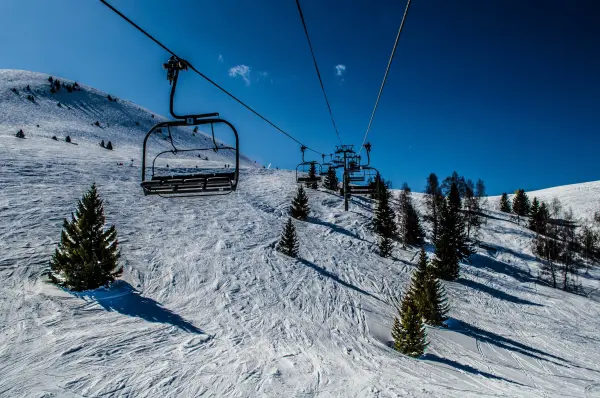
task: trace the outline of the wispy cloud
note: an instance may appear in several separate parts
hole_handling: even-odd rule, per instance
[[[229,76],[234,78],[238,76],[240,76],[248,87],[251,83],[250,78],[250,67],[242,64],[243,65],[238,65],[233,67],[229,69]]]
[[[335,66],[336,74],[338,76],[343,76],[346,70],[346,66],[342,64],[339,64]]]
[[[224,62],[224,59],[221,53],[220,55],[219,53],[218,57],[218,61],[222,63]]]

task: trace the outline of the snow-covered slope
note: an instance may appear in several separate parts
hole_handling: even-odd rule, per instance
[[[572,295],[537,284],[535,274],[538,264],[529,249],[530,232],[492,211],[481,233],[485,242],[498,248],[497,254],[482,250],[463,266],[459,281],[447,284],[452,319],[450,329],[427,328],[430,342],[425,358],[417,360],[402,356],[387,346],[394,311],[387,298],[404,290],[409,280],[415,251],[396,249],[392,259],[381,259],[375,252],[376,238],[370,229],[372,203],[356,197],[346,213],[341,198],[331,193],[309,190],[311,217],[307,222],[296,222],[301,242],[300,259],[292,260],[274,251],[295,186],[293,172],[252,168],[243,169],[238,192],[226,196],[197,199],[168,199],[144,197],[139,186],[139,168],[118,166],[111,153],[96,146],[96,138],[75,148],[34,134],[24,140],[11,136],[4,126],[18,126],[19,116],[0,110],[0,224],[0,396],[58,396],[247,397],[266,396],[289,397],[361,397],[600,396],[600,307],[598,299]],[[68,293],[44,282],[41,276],[59,239],[63,217],[68,217],[79,198],[94,180],[104,200],[108,222],[117,224],[125,273],[122,280],[110,289],[78,294]],[[140,156],[134,140],[129,151],[123,148],[123,158]],[[590,287],[599,285],[596,270],[582,281]],[[116,143],[125,141],[126,127],[114,131]],[[589,191],[581,190],[578,201],[597,199]],[[0,106],[17,107],[10,96]],[[9,90],[0,86],[2,99]]]
[[[554,198],[558,198],[566,211],[569,207],[573,210],[573,214],[576,219],[591,220],[595,212],[600,212],[600,181],[581,183],[549,188],[541,190],[526,192],[531,201],[535,197],[549,204]],[[489,197],[489,202],[495,209],[499,207],[500,196]],[[508,196],[512,199],[512,194]]]
[[[9,135],[13,136],[22,128],[27,138],[46,139],[45,143],[50,146],[68,145],[63,141],[68,134],[77,146],[93,146],[100,156],[102,148],[98,145],[101,140],[111,141],[115,148],[111,156],[115,159],[129,162],[132,158],[139,162],[143,138],[152,126],[167,119],[126,100],[108,101],[108,94],[79,83],[81,90],[69,93],[64,87],[55,93],[50,93],[51,85],[46,74],[15,70],[0,70],[0,138]],[[209,158],[208,162],[196,158],[197,153],[162,156],[156,165],[164,167],[169,161],[174,166],[175,159],[179,159],[188,167],[222,167],[222,163],[233,163],[235,152],[226,150],[215,153],[212,150],[202,153]],[[175,145],[180,148],[213,148],[212,137],[201,132],[192,136],[193,128],[173,128],[172,133]],[[148,146],[148,158],[151,162],[154,154],[172,148],[170,142],[166,140],[167,131],[161,135],[150,138]],[[227,144],[234,144],[233,135],[216,127],[216,133],[222,133]],[[256,163],[241,155],[241,167],[257,167]],[[66,84],[73,84],[73,81],[54,76],[52,77]],[[59,143],[49,140],[53,135],[57,137]],[[80,150],[73,145],[69,146],[72,151]],[[217,145],[223,144],[217,135]],[[32,95],[33,101],[27,98]]]

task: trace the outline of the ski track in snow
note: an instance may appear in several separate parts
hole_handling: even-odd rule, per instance
[[[197,199],[166,199],[142,196],[137,161],[144,132],[135,130],[135,121],[143,116],[151,122],[146,111],[129,103],[100,101],[104,94],[86,88],[77,101],[63,100],[74,110],[111,123],[115,152],[101,149],[89,120],[77,122],[79,115],[66,120],[80,145],[74,146],[47,139],[63,130],[61,111],[40,89],[47,75],[1,70],[0,145],[0,355],[0,396],[141,396],[175,397],[186,396],[242,397],[266,396],[307,397],[487,396],[582,397],[600,396],[600,309],[598,301],[554,290],[535,282],[539,265],[529,249],[531,233],[492,209],[480,234],[483,241],[500,249],[494,254],[481,250],[462,267],[460,280],[446,284],[453,319],[449,329],[427,328],[431,343],[423,359],[406,358],[388,347],[394,310],[388,303],[390,293],[398,294],[408,284],[416,251],[396,249],[393,259],[382,259],[375,253],[376,239],[369,225],[372,203],[357,197],[346,214],[339,195],[307,189],[312,213],[307,222],[296,222],[301,244],[299,260],[289,259],[274,250],[295,189],[293,172],[257,169],[246,159],[238,192],[226,196]],[[75,208],[76,202],[95,180],[104,201],[107,222],[116,224],[126,273],[112,288],[73,294],[44,282],[43,273],[59,239],[63,221]],[[11,85],[23,86],[25,81],[38,91],[38,106],[46,108],[21,116],[32,106],[10,91]],[[583,213],[590,212],[588,203],[598,198],[594,182],[589,189],[578,189],[579,196],[568,203]],[[598,287],[598,272],[594,270],[591,278],[582,278],[585,287]],[[18,127],[27,130],[25,141],[12,136]],[[30,134],[42,117],[53,122]],[[420,194],[412,195],[422,207]]]

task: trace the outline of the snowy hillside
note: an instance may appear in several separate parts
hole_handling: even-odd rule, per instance
[[[594,182],[580,183],[534,191],[527,192],[530,199],[537,197],[540,201],[551,202],[553,198],[558,198],[567,208],[571,207],[575,218],[591,220],[594,213],[600,211],[600,180]],[[492,207],[499,207],[500,196],[495,197],[490,197],[489,201]]]
[[[150,396],[155,397],[315,397],[479,397],[484,396],[529,397],[600,397],[600,298],[576,296],[535,283],[538,264],[530,249],[531,233],[498,212],[490,212],[481,233],[484,242],[498,251],[481,250],[462,266],[460,280],[446,284],[452,316],[449,329],[428,328],[430,345],[424,358],[416,360],[401,355],[388,346],[394,310],[388,296],[401,293],[408,284],[416,251],[397,248],[392,259],[383,259],[376,254],[376,238],[371,229],[372,202],[355,197],[348,212],[344,212],[342,198],[332,193],[308,190],[312,214],[307,222],[296,222],[301,242],[299,260],[288,259],[274,250],[295,188],[293,172],[248,167],[241,172],[239,191],[225,196],[196,199],[167,199],[143,196],[139,183],[140,140],[152,121],[148,112],[130,103],[106,103],[102,94],[86,87],[84,92],[63,95],[97,96],[97,101],[60,99],[72,109],[63,116],[54,116],[55,98],[37,93],[48,110],[36,115],[26,100],[10,91],[20,75],[43,83],[45,75],[4,71],[0,85],[0,397]],[[73,294],[46,283],[42,276],[61,234],[62,219],[69,216],[82,194],[95,181],[103,198],[108,222],[116,224],[125,272],[121,280],[109,289]],[[597,191],[581,189],[562,201],[572,206],[597,200]],[[73,146],[46,138],[68,130],[82,144]],[[92,125],[98,111],[110,125],[110,136]],[[599,274],[595,269],[581,281],[587,287],[597,289]],[[99,139],[114,139],[118,149],[111,152],[98,147]],[[118,105],[144,123],[139,128],[118,110],[107,110]],[[137,159],[133,167],[120,167],[114,159]],[[28,139],[14,138],[15,128],[24,128]],[[85,123],[72,114],[86,115]]]
[[[55,135],[60,143],[45,141],[46,146],[61,147],[67,134],[79,146],[91,146],[104,155],[98,145],[101,140],[111,141],[115,148],[111,156],[115,159],[129,163],[132,158],[139,162],[143,138],[152,126],[160,122],[168,120],[126,100],[109,101],[108,94],[79,83],[80,91],[68,92],[64,87],[55,93],[51,93],[50,75],[25,71],[11,70],[0,70],[0,137],[13,136],[21,128],[27,138],[48,140]],[[210,167],[219,166],[223,163],[232,163],[234,156],[233,151],[221,151],[215,154],[211,149],[202,155],[209,157],[209,163],[197,159],[192,164],[186,154],[171,155],[160,158],[158,165],[164,167],[168,158],[172,168],[174,158],[183,158],[186,166],[191,167],[195,165]],[[175,144],[179,147],[194,147],[213,148],[212,138],[201,130],[194,137],[192,128],[173,128],[172,132]],[[160,136],[149,139],[149,161],[153,159],[152,155],[171,148],[170,144],[166,139],[166,131]],[[257,167],[256,163],[241,155],[241,163],[243,167]],[[233,143],[233,134],[224,134],[225,141],[228,145]],[[52,76],[68,85],[76,82],[60,77]],[[223,143],[217,135],[217,141],[219,145]],[[80,150],[71,145],[70,150]],[[112,97],[119,93],[112,93]]]

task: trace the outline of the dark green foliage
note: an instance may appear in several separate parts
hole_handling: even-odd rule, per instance
[[[425,215],[425,220],[432,224],[432,241],[437,240],[439,225],[439,209],[443,198],[440,187],[439,188],[438,178],[435,173],[431,173],[428,177],[425,189],[426,199],[426,205],[427,211]]]
[[[16,94],[18,94],[18,90],[16,88],[12,88],[12,91]]]
[[[306,220],[309,214],[310,210],[308,203],[308,198],[302,186],[298,186],[297,194],[293,200],[292,205],[290,211],[291,216],[299,220]]]
[[[58,141],[57,137],[56,136],[52,136],[52,140]]]
[[[580,233],[579,237],[582,254],[583,258],[587,260],[591,260],[595,258],[598,254],[598,244],[600,240],[600,236],[591,228],[589,226],[585,225]]]
[[[309,169],[308,176],[309,180],[314,181],[316,181],[317,177],[316,170],[316,164],[315,162],[311,162]],[[317,189],[317,182],[313,182],[309,183],[306,183],[307,187],[314,189]]]
[[[537,233],[545,233],[546,228],[545,227],[549,217],[548,211],[545,203],[540,204],[537,198],[538,197],[534,197],[531,207],[530,212],[529,229]]]
[[[459,275],[459,263],[474,253],[467,241],[464,218],[461,213],[450,206],[449,199],[442,202],[440,209],[440,228],[438,238],[435,242],[435,257],[433,262],[436,272],[436,276],[442,279],[451,281],[457,279]]]
[[[53,78],[51,75],[48,79],[48,80],[51,84],[53,82]]]
[[[466,182],[464,176],[459,176],[457,172],[453,171],[452,175],[444,179],[441,185],[441,190],[444,195],[447,196],[449,195],[452,184],[456,185],[458,189],[459,195],[461,198],[464,197],[466,190]]]
[[[112,141],[109,141],[106,146],[106,149],[111,150],[113,150],[113,146],[111,142]]]
[[[394,324],[392,330],[392,336],[394,340],[394,349],[412,357],[418,357],[423,355],[428,344],[426,341],[426,333],[421,316],[410,294],[406,294],[403,299],[401,306],[401,313],[394,318]]]
[[[27,99],[33,102],[35,102],[35,97],[34,99],[33,95],[29,94],[27,97]]]
[[[193,130],[193,133],[198,133],[198,126],[195,126]]]
[[[435,274],[435,271],[428,260],[424,248],[420,253],[417,271],[412,276],[410,293],[413,297],[414,302],[425,323],[435,326],[443,326],[443,322],[447,319],[448,308],[445,290],[442,284]]]
[[[105,144],[104,140],[101,140],[100,145],[101,147],[105,148]]]
[[[469,240],[471,236],[471,232],[475,232],[472,234],[475,236],[480,227],[483,223],[483,219],[481,215],[480,200],[478,197],[476,197],[472,187],[473,185],[471,181],[472,180],[468,180],[463,204],[464,210],[464,217],[467,229],[467,237]]]
[[[406,245],[421,246],[424,242],[425,234],[421,225],[419,215],[413,204],[410,188],[405,183],[399,197],[398,212],[398,227],[400,234],[400,240]]]
[[[524,216],[528,216],[530,209],[530,204],[529,199],[527,195],[523,189],[518,189],[515,193],[513,200],[512,209],[515,214],[519,217]]]
[[[380,256],[385,258],[386,257],[390,257],[392,253],[393,249],[393,242],[391,238],[381,236],[380,235],[378,244],[379,252]]]
[[[62,107],[61,103],[59,101],[57,104],[58,107]]]
[[[113,101],[113,97],[109,94],[108,93],[107,98],[109,101]]]
[[[285,225],[278,245],[277,250],[286,255],[290,257],[297,257],[298,253],[299,244],[295,228],[291,218],[290,217]]]
[[[94,124],[95,126],[100,127],[100,125],[99,121],[96,121]],[[159,133],[161,132],[159,131],[158,131]]]
[[[500,211],[507,213],[511,213],[512,211],[510,201],[509,201],[507,193],[503,193],[501,197],[500,204]]]
[[[391,239],[395,237],[397,232],[397,227],[395,221],[395,215],[390,205],[390,201],[391,193],[387,188],[380,195],[375,213],[374,221],[373,221],[375,229],[379,236],[379,246],[380,254],[391,252]]]
[[[71,139],[70,136],[67,135],[65,139],[66,142],[71,143]]]
[[[330,167],[325,177],[324,184],[325,188],[332,191],[337,191],[338,187],[339,181],[337,177],[336,170],[334,167]]]
[[[22,138],[23,139],[25,138],[25,134],[23,130],[21,128],[16,134],[15,136],[18,138]]]
[[[447,198],[447,203],[451,210],[451,211],[455,212],[459,211],[462,207],[461,197],[459,192],[458,187],[455,183],[452,183],[450,187],[449,192]]]
[[[51,274],[51,280],[71,290],[79,291],[93,289],[110,284],[117,277],[122,273],[122,267],[118,267],[117,262],[120,254],[118,250],[117,232],[114,225],[107,229],[104,228],[105,222],[103,203],[99,196],[95,184],[90,189],[78,203],[78,207],[70,222],[64,219],[61,241],[50,262]]]

